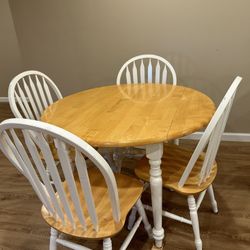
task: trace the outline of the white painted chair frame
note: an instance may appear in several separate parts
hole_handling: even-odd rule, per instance
[[[46,108],[50,105],[57,100],[62,98],[62,95],[56,85],[48,76],[41,72],[33,70],[25,71],[14,77],[10,83],[8,91],[8,97],[11,109],[13,113],[16,118],[22,118],[39,120],[41,115]]]
[[[46,108],[57,100],[62,99],[62,95],[56,85],[48,76],[41,72],[33,70],[29,70],[21,73],[14,77],[10,83],[8,91],[8,96],[10,107],[13,113],[16,118],[22,118],[40,120],[40,117]]]
[[[122,76],[125,70],[126,82],[128,84],[135,83],[133,84],[142,83],[159,83],[166,84],[168,81],[168,69],[169,69],[172,75],[172,81],[173,85],[177,85],[177,78],[176,73],[172,65],[165,59],[159,56],[151,54],[144,54],[146,55],[142,55],[136,56],[128,60],[121,68],[118,73],[116,81],[117,84],[120,85]],[[153,70],[152,60],[156,60],[157,62],[155,68],[155,70]],[[147,70],[147,72],[144,63],[145,59],[149,60]],[[129,64],[133,64],[132,69],[132,78],[129,68]],[[136,64],[136,61],[140,61],[140,67],[138,71]],[[165,65],[164,66],[162,72],[161,69],[161,64]],[[153,80],[153,76],[154,74],[154,78]]]
[[[95,206],[90,185],[87,165],[84,156],[87,156],[94,164],[104,177],[108,190],[114,222],[120,222],[120,205],[116,181],[113,173],[109,165],[97,151],[78,137],[63,129],[49,124],[33,120],[15,118],[3,121],[0,125],[0,148],[13,165],[27,178],[47,211],[54,219],[71,226],[73,231],[76,225],[73,215],[73,208],[75,212],[82,228],[82,230],[86,230],[85,216],[81,207],[76,185],[71,166],[71,161],[67,149],[69,146],[75,148],[75,163],[81,186],[84,191],[87,208],[91,222],[95,230],[98,231],[98,217],[96,213]],[[151,236],[151,227],[147,219],[141,200],[140,199],[135,203],[140,215],[132,230],[131,230],[120,249],[126,249],[142,220],[148,233]],[[62,168],[64,177],[68,184],[69,191],[74,208],[70,207],[58,170],[47,140],[48,135],[53,139],[59,158]],[[56,229],[51,228],[50,246],[49,250],[56,250],[57,243],[73,249],[88,249],[88,248],[60,238]],[[50,172],[55,187],[53,187],[47,174],[45,168],[44,163],[41,159],[40,151],[43,155],[47,166]],[[108,250],[112,249],[112,245],[110,237],[103,240],[103,249]],[[16,130],[19,130],[24,138],[24,144],[18,137]],[[62,214],[64,210],[67,218]]]
[[[205,158],[201,169],[199,185],[200,185],[209,177],[220,143],[223,132],[225,128],[237,89],[242,79],[241,77],[237,76],[229,88],[212,118],[203,134],[192,155],[178,183],[178,187],[183,187],[185,184],[196,162],[201,154],[207,146],[207,149],[205,154]],[[207,189],[200,193],[198,197],[196,202],[193,195],[189,195],[187,199],[190,212],[191,221],[185,218],[169,212],[167,211],[162,211],[162,215],[169,218],[188,224],[192,225],[194,233],[196,249],[201,250],[202,248],[202,242],[200,236],[199,224],[197,212],[206,193],[208,191],[209,196],[211,203],[213,212],[218,214],[218,209],[214,194],[212,183]],[[129,218],[129,225],[132,226],[135,217],[136,209],[133,209],[131,214]],[[152,207],[147,205],[143,205],[145,209],[152,211]]]

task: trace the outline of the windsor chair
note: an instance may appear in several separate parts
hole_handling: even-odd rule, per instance
[[[69,241],[62,238],[58,233],[65,234],[86,239],[94,239],[98,240],[103,239],[103,249],[108,250],[112,249],[111,237],[119,232],[123,228],[127,214],[134,205],[137,207],[140,215],[132,230],[122,244],[120,249],[126,249],[142,220],[148,233],[151,236],[151,227],[148,221],[140,199],[143,189],[142,183],[138,180],[121,174],[114,175],[109,165],[97,151],[83,140],[71,133],[61,128],[42,122],[33,120],[13,118],[5,121],[0,124],[0,148],[13,165],[27,178],[43,205],[41,211],[43,218],[51,226],[50,246],[49,250],[56,250],[58,243],[72,249],[90,249]],[[61,168],[61,173],[59,173],[59,168],[56,164],[48,142],[49,138],[52,140],[57,151]],[[75,172],[71,167],[72,163],[68,153],[70,148],[74,150],[75,164]],[[46,166],[55,185],[52,185],[48,176],[45,170]],[[42,153],[44,160],[42,162],[40,152]],[[87,155],[88,161],[83,157]]]
[[[42,72],[33,70],[29,70],[21,73],[14,77],[10,83],[8,90],[8,98],[10,106],[12,112],[16,118],[24,118],[29,119],[40,120],[41,115],[47,107],[56,101],[63,98],[61,93],[54,82],[46,75]],[[51,148],[54,153],[56,153],[56,149],[55,151],[51,143]]]
[[[10,83],[8,91],[8,96],[10,107],[13,113],[16,118],[24,118],[31,119],[40,120],[41,115],[46,108],[57,100],[62,99],[62,95],[59,90],[55,84],[48,76],[43,73],[38,71],[31,70],[29,71],[25,71],[14,77]]]
[[[144,54],[142,55],[136,56],[130,59],[126,62],[123,65],[120,69],[117,76],[116,83],[118,86],[122,83],[132,84],[149,83],[164,84],[172,82],[173,86],[177,84],[177,78],[176,73],[173,67],[170,62],[163,58],[157,55],[149,54]],[[141,154],[134,155],[131,148],[124,149],[114,149],[113,157],[119,172],[121,169],[122,161],[125,155],[129,157],[133,156],[140,157],[143,155]],[[180,140],[176,139],[175,138],[174,143],[178,145]],[[144,147],[135,147],[138,148],[144,149]]]
[[[126,82],[128,84],[135,83],[133,84],[144,83],[160,83],[164,84],[172,82],[175,86],[177,83],[177,78],[176,73],[172,65],[165,59],[160,56],[149,54],[142,55],[136,56],[130,59],[126,62],[124,64],[119,71],[117,76],[116,83],[119,85]],[[171,74],[171,77],[169,77],[168,70]],[[147,67],[144,66],[147,61]],[[130,76],[132,71],[132,77]]]
[[[222,100],[193,152],[180,146],[168,144],[164,146],[164,152],[161,165],[162,169],[162,175],[163,187],[173,190],[178,193],[187,196],[187,200],[190,212],[191,221],[179,216],[166,211],[162,211],[162,215],[188,224],[192,225],[195,239],[196,250],[202,250],[202,242],[200,236],[200,232],[197,211],[207,191],[209,195],[214,213],[218,212],[217,202],[216,202],[212,185],[217,173],[217,164],[215,160],[221,139],[222,134],[224,130],[237,89],[242,79],[241,77],[236,77]],[[141,179],[148,182],[150,177],[148,171],[149,165],[145,156],[138,164],[135,170],[135,174]],[[194,195],[198,195],[197,202],[195,200]],[[146,208],[152,210],[150,206],[145,205]]]

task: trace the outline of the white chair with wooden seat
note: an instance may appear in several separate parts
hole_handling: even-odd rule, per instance
[[[134,84],[141,83],[159,83],[164,84],[172,82],[175,86],[177,83],[177,78],[176,73],[172,65],[165,59],[157,55],[149,54],[142,55],[136,56],[130,59],[126,62],[124,64],[119,71],[117,77],[116,82],[119,86],[121,82],[129,84],[134,83]],[[171,77],[169,77],[168,70],[171,74]]]
[[[200,232],[197,212],[207,190],[208,192],[214,213],[218,213],[217,203],[215,199],[212,185],[217,173],[217,164],[215,160],[221,139],[229,114],[237,89],[242,79],[241,77],[236,77],[220,104],[197,145],[194,151],[192,151],[176,145],[165,145],[161,165],[162,171],[163,187],[173,190],[180,194],[187,196],[188,205],[189,207],[191,220],[187,219],[165,211],[164,210],[162,215],[191,225],[192,225],[195,238],[196,249],[201,250],[202,248],[202,242],[200,238]],[[141,179],[148,182],[149,180],[149,167],[147,158],[143,158],[138,164],[135,170],[136,175]],[[196,203],[194,196],[199,195]],[[144,207],[151,209],[148,205]]]
[[[171,83],[176,86],[177,82],[177,78],[176,73],[171,63],[162,57],[157,55],[151,54],[145,54],[137,56],[130,59],[126,62],[123,65],[120,69],[117,76],[116,83],[118,86],[122,83],[131,84],[150,83],[163,84]],[[129,149],[123,150],[117,148],[113,156],[119,169],[121,168],[122,160],[124,154],[130,155]],[[175,140],[175,144],[179,144],[179,139]],[[142,147],[135,147],[138,148],[144,148]]]
[[[0,124],[0,148],[13,165],[27,178],[43,205],[41,211],[43,218],[51,227],[50,245],[49,250],[56,250],[58,243],[72,249],[90,249],[75,243],[58,236],[64,234],[85,239],[90,239],[103,240],[103,249],[108,250],[112,249],[111,237],[120,232],[124,225],[126,217],[131,208],[136,205],[140,215],[137,221],[125,240],[119,249],[126,249],[142,220],[149,235],[151,235],[151,227],[148,221],[140,199],[143,189],[142,183],[138,180],[131,177],[120,174],[114,175],[109,165],[99,153],[88,144],[78,137],[63,129],[49,124],[34,120],[13,118],[5,121]],[[56,165],[48,140],[53,142],[59,158],[61,170]],[[74,172],[71,167],[72,163],[68,154],[70,148],[74,150],[75,170]],[[45,169],[47,167],[54,184],[52,185]],[[43,156],[44,161],[41,160],[41,152]],[[86,161],[84,157],[89,158]]]
[[[46,108],[57,100],[62,99],[62,95],[60,91],[57,87],[55,83],[45,74],[39,71],[33,70],[29,70],[21,73],[16,76],[11,80],[8,90],[8,96],[9,104],[13,114],[17,118],[23,118],[30,119],[39,120],[42,114]]]
[[[57,100],[63,98],[61,93],[55,84],[48,76],[43,73],[38,71],[31,70],[29,71],[25,71],[14,77],[10,83],[8,91],[8,97],[10,106],[13,113],[16,118],[23,118],[39,120],[41,115],[46,108]]]
[[[11,109],[13,113],[16,118],[24,118],[29,119],[40,120],[40,118],[45,109],[56,101],[63,98],[62,94],[54,82],[45,74],[41,72],[33,70],[29,70],[21,73],[14,77],[10,83],[8,91],[8,98]],[[54,151],[52,147],[53,152]]]

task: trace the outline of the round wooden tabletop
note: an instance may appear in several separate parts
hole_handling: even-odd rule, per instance
[[[102,147],[112,147],[137,146],[158,143],[178,138],[193,133],[208,124],[215,110],[215,106],[213,102],[209,97],[202,93],[193,89],[181,86],[175,86],[167,84],[125,84],[119,85],[114,85],[95,88],[83,91],[66,97],[56,102],[47,108],[43,114],[40,120],[56,125],[73,133],[86,141],[93,146]]]

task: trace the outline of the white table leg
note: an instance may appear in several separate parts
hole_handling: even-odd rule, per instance
[[[146,148],[146,155],[149,160],[150,168],[150,180],[151,194],[152,206],[154,223],[153,232],[153,237],[155,241],[155,246],[161,248],[162,246],[162,241],[164,237],[164,231],[162,227],[162,179],[161,162],[161,158],[163,154],[163,143],[158,144],[147,145]]]

